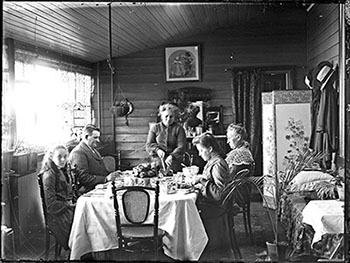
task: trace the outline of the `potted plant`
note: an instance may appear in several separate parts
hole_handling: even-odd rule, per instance
[[[9,172],[11,169],[13,157],[15,150],[15,146],[12,145],[11,138],[11,129],[14,119],[9,117],[8,116],[3,114],[2,117],[2,168],[4,172]]]
[[[272,193],[270,193],[274,199],[275,207],[273,219],[274,219],[274,240],[266,242],[269,256],[270,256],[271,260],[285,260],[289,257],[291,252],[288,248],[288,244],[285,242],[280,242],[279,235],[280,231],[279,227],[280,227],[279,217],[281,210],[281,200],[283,200],[283,196],[287,194],[291,185],[292,180],[303,170],[319,168],[320,161],[324,158],[325,154],[321,152],[315,152],[310,149],[305,149],[300,150],[296,149],[296,153],[286,158],[286,165],[284,171],[280,171],[274,175],[265,175],[265,177],[270,179],[269,182],[272,182],[273,187],[269,189],[273,189]],[[269,212],[272,210],[268,208]]]
[[[318,198],[323,200],[330,199],[335,199],[344,200],[344,188],[345,186],[344,175],[342,175],[337,173],[332,175],[335,177],[329,181],[324,181],[320,182],[315,185],[315,190]]]

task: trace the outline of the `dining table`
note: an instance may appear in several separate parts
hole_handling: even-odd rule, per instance
[[[198,211],[195,203],[197,198],[198,193],[187,189],[179,189],[174,193],[169,194],[161,190],[159,197],[159,221],[158,225],[165,233],[162,240],[164,254],[175,260],[198,260],[205,248],[208,241],[208,237]],[[100,252],[118,248],[117,232],[116,228],[115,217],[111,187],[111,183],[107,183],[79,197],[76,204],[75,212],[69,240],[69,246],[71,250],[70,257],[71,260],[79,260],[80,257],[90,252]]]

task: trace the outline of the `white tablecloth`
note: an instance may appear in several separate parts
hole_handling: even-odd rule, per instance
[[[332,200],[311,200],[305,207],[302,212],[303,218],[303,223],[306,223],[312,226],[315,232],[312,243],[312,245],[317,242],[321,240],[322,235],[329,233],[329,234],[342,233],[344,232],[344,201]]]
[[[163,238],[163,243],[164,253],[171,258],[178,260],[198,260],[208,242],[208,238],[196,207],[195,202],[197,195],[196,193],[184,194],[183,190],[175,194],[168,194],[160,193],[159,228],[166,232]],[[89,197],[81,196],[77,202],[69,243],[71,249],[70,260],[79,260],[81,256],[89,252],[95,252],[118,248],[118,243],[116,235],[116,228],[113,201],[110,190],[95,190],[95,195]]]

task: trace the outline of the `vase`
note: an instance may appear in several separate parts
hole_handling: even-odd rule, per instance
[[[2,168],[4,172],[8,172],[10,171],[12,167],[12,164],[14,152],[13,150],[11,151],[2,152]]]
[[[268,255],[269,256],[271,261],[278,262],[287,262],[288,256],[289,247],[288,243],[284,242],[278,242],[278,246],[276,243],[277,242],[271,242],[267,241],[266,243]]]

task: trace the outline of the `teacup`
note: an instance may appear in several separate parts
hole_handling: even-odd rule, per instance
[[[173,180],[169,181],[167,183],[167,194],[172,194],[177,192],[177,183]]]
[[[191,171],[192,176],[193,175],[197,175],[199,171],[199,167],[194,165],[193,165],[190,167]]]

